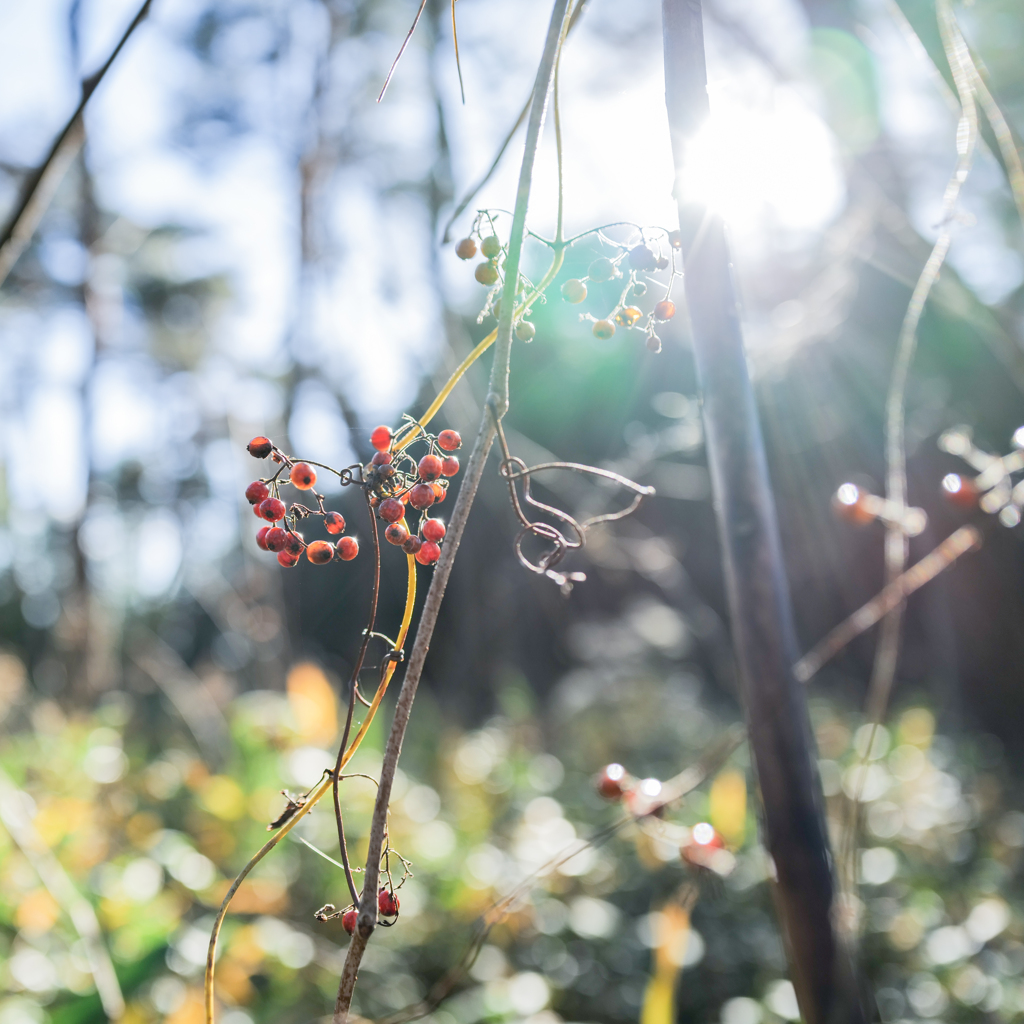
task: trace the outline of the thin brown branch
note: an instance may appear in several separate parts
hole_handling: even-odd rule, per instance
[[[105,62],[93,75],[83,81],[81,98],[76,109],[57,138],[42,164],[29,176],[24,185],[21,199],[0,235],[0,286],[2,286],[13,267],[28,244],[67,170],[84,142],[83,113],[88,102],[133,33],[148,15],[153,0],[145,0]]]

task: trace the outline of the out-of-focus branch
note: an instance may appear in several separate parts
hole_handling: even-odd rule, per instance
[[[73,882],[33,825],[25,810],[25,795],[0,768],[0,819],[59,906],[67,913],[85,948],[86,956],[104,1012],[110,1021],[120,1020],[125,1010],[125,1003],[111,959],[104,943],[99,923],[91,904],[80,894]]]
[[[133,33],[149,14],[152,0],[145,0],[105,62],[93,75],[83,81],[80,101],[75,111],[57,138],[42,164],[30,174],[23,187],[21,199],[0,235],[0,287],[2,285],[29,242],[68,168],[82,146],[84,139],[83,113],[88,102]]]

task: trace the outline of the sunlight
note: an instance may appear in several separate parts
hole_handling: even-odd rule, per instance
[[[780,86],[758,109],[741,103],[734,96],[711,96],[712,115],[692,142],[680,184],[684,199],[702,202],[721,214],[732,227],[743,232],[773,228],[798,232],[819,230],[841,210],[845,185],[832,137],[824,122],[791,90]]]

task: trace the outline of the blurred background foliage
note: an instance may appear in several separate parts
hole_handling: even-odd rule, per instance
[[[383,104],[373,102],[413,12],[393,0],[159,0],[87,111],[85,148],[0,296],[0,762],[1,1024],[103,1021],[84,939],[44,881],[48,852],[95,911],[128,1004],[126,1021],[197,1024],[208,927],[228,881],[266,838],[265,825],[333,759],[339,680],[346,678],[366,610],[370,560],[284,572],[253,544],[254,522],[241,494],[254,471],[243,444],[260,432],[300,455],[341,466],[368,455],[371,427],[422,407],[493,320],[477,318],[485,297],[439,236],[454,202],[486,167],[528,92],[548,10],[539,1],[469,0],[458,6],[468,105],[460,105],[445,4],[432,1]],[[593,792],[592,774],[613,759],[641,778],[676,774],[740,717],[685,316],[667,325],[658,357],[631,331],[598,343],[573,309],[553,301],[536,311],[537,340],[515,348],[509,443],[528,463],[556,457],[609,466],[659,490],[634,518],[593,532],[573,567],[589,574],[569,598],[517,566],[506,488],[488,472],[452,577],[395,794],[392,843],[413,864],[397,926],[375,934],[359,983],[358,1011],[378,1021],[417,1001],[459,958],[481,913],[565,846],[616,819]],[[801,639],[807,648],[882,585],[881,529],[836,523],[828,502],[842,481],[882,489],[882,409],[899,322],[929,245],[954,154],[957,111],[928,54],[942,64],[930,2],[712,0],[706,7],[711,92],[725,155],[703,182],[727,210]],[[882,1021],[1012,1020],[1024,1013],[1024,896],[1021,892],[1022,557],[1018,533],[984,519],[986,546],[912,598],[893,711],[870,749],[861,711],[874,637],[862,637],[811,684],[810,697],[831,821],[838,833],[862,784],[860,892],[844,909],[863,934],[862,960]],[[627,828],[533,885],[431,1021],[634,1021],[665,1024],[667,985],[681,1021],[759,1024],[797,1016],[769,891],[742,746],[719,777],[670,815],[682,830],[710,818],[729,841],[721,875],[684,864],[676,842]],[[968,181],[951,258],[925,317],[908,397],[909,497],[930,519],[911,551],[919,558],[966,517],[940,500],[941,476],[964,467],[934,444],[943,429],[966,423],[983,449],[1002,453],[1022,419],[1022,232],[1000,162],[982,151]],[[660,65],[659,4],[591,0],[567,48],[562,77],[569,231],[621,219],[675,227]],[[291,836],[242,888],[225,930],[219,974],[223,1024],[311,1021],[329,1010],[346,941],[340,927],[312,920],[318,906],[346,899],[338,869]],[[134,10],[127,0],[50,0],[0,10],[0,208],[7,209]],[[1024,126],[1024,14],[1015,0],[980,0],[956,12],[1011,126]],[[443,424],[471,433],[484,388],[478,367],[445,405]],[[372,803],[372,783],[354,777],[344,788],[357,862]],[[553,224],[552,146],[543,150],[531,213],[538,232]],[[381,628],[399,620],[404,560],[385,550]],[[296,835],[333,855],[333,817],[318,807]],[[477,204],[511,205],[516,146]],[[552,480],[549,495],[575,510],[604,500],[579,482]],[[378,721],[352,770],[374,775],[385,723]],[[597,249],[588,242],[569,251],[563,277],[582,275]],[[365,540],[356,495],[331,498]],[[596,287],[583,310],[598,315],[615,300]]]

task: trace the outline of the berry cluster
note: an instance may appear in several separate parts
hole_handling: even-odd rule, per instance
[[[257,436],[248,443],[247,450],[256,459],[270,459],[281,467],[270,477],[254,481],[246,487],[245,496],[252,506],[255,515],[271,524],[260,529],[255,537],[261,549],[275,553],[280,564],[285,567],[295,567],[304,551],[308,560],[314,564],[325,564],[334,560],[351,561],[359,552],[358,540],[351,536],[342,536],[335,545],[322,539],[307,543],[296,527],[299,521],[310,516],[323,516],[326,531],[332,535],[343,534],[346,524],[340,513],[325,510],[324,497],[313,489],[317,479],[316,470],[307,462],[294,460],[283,454],[267,437]],[[316,509],[294,502],[289,508],[280,497],[280,489],[283,483],[289,483],[299,491],[308,491],[317,503]],[[287,469],[288,477],[282,481],[282,475]]]
[[[370,502],[380,518],[388,524],[384,532],[385,540],[411,555],[423,566],[435,564],[440,556],[440,544],[447,531],[442,520],[424,515],[429,506],[445,501],[450,478],[459,472],[459,460],[453,453],[461,447],[462,442],[459,433],[448,428],[435,437],[424,433],[416,435],[410,443],[425,444],[428,450],[417,460],[407,451],[410,446],[387,426],[379,426],[371,433],[371,444],[377,450],[364,474],[364,481],[370,493]],[[417,529],[413,532],[407,519],[407,506],[421,513]]]
[[[378,914],[384,918],[397,918],[400,907],[400,901],[393,891],[383,886],[378,893]],[[355,929],[358,918],[358,908],[353,905],[344,911],[341,916],[343,929],[350,935],[354,934]]]
[[[1013,478],[1024,470],[1024,427],[1018,429],[1012,436],[1013,450],[1004,456],[996,456],[978,448],[973,442],[969,428],[960,427],[945,431],[939,438],[939,446],[943,451],[961,458],[977,472],[973,478],[950,472],[942,480],[943,493],[952,504],[965,509],[981,508],[984,512],[997,515],[1002,525],[1011,528],[1019,524],[1024,513],[1024,478],[1015,482]]]
[[[646,336],[646,347],[653,352],[661,352],[662,342],[655,332],[655,323],[669,321],[675,316],[676,307],[670,296],[675,279],[679,274],[676,268],[676,254],[681,245],[680,232],[665,232],[671,256],[651,247],[641,233],[641,243],[631,247],[622,246],[615,257],[600,257],[591,262],[586,277],[569,279],[560,287],[563,300],[572,304],[582,303],[588,296],[587,282],[601,284],[624,278],[625,285],[614,308],[602,319],[585,313],[581,318],[592,321],[592,332],[597,339],[608,340],[615,334],[616,326],[643,330]],[[648,294],[649,281],[657,286],[662,285],[647,275],[670,268],[671,272],[664,296],[646,316],[635,302]]]

